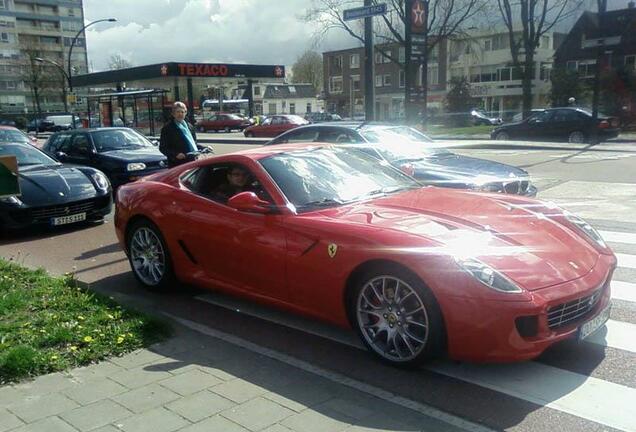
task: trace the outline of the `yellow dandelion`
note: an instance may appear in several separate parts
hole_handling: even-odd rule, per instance
[[[90,336],[85,336],[83,340],[85,342],[89,343],[93,341],[93,338]]]
[[[85,318],[81,315],[80,315],[76,318],[79,320],[84,320]]]
[[[51,360],[57,360],[58,358],[58,356],[56,355],[52,355],[51,358]]]
[[[111,314],[108,314],[107,317],[112,320],[116,318]]]
[[[117,344],[119,344],[123,343],[124,339],[124,337],[120,336],[117,339]]]
[[[78,347],[77,349],[77,346],[72,346],[71,345],[70,350],[74,352],[77,351]]]

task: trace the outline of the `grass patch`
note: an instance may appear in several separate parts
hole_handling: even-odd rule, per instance
[[[454,127],[435,126],[429,126],[424,133],[434,135],[438,134],[451,135],[489,135],[496,126],[483,125],[478,126],[459,127],[453,128]]]
[[[113,356],[121,355],[164,339],[170,334],[170,327],[160,320],[121,306],[110,299],[79,287],[72,277],[51,277],[43,270],[30,270],[0,259],[0,385],[26,378],[89,364]]]

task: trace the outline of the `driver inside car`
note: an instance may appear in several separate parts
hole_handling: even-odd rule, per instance
[[[250,174],[244,169],[238,166],[229,167],[226,176],[226,181],[216,186],[211,193],[214,200],[221,202],[226,203],[230,198],[238,193],[251,190],[250,178],[251,178]]]

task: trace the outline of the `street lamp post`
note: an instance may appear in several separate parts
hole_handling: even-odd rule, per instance
[[[73,39],[69,48],[68,65],[69,88],[72,93],[73,89],[71,80],[72,74],[71,60],[72,56],[72,52],[76,42],[81,33],[83,33],[86,28],[92,25],[96,24],[100,22],[115,22],[118,20],[115,18],[109,18],[105,19],[102,19],[91,22],[87,24],[79,30]]]
[[[40,63],[49,63],[57,67],[60,71],[64,77],[66,84],[62,85],[63,98],[64,108],[65,112],[68,112],[68,106],[66,86],[68,84],[70,88],[70,84],[71,86],[70,78],[63,67],[59,64],[53,60],[36,57],[34,60]]]

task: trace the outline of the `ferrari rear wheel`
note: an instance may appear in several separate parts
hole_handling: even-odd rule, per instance
[[[147,288],[156,291],[165,291],[169,289],[175,280],[169,253],[164,240],[158,228],[150,222],[145,220],[136,223],[129,231],[128,242],[128,254],[129,260],[133,273],[138,281]]]
[[[366,347],[384,361],[394,365],[405,366],[415,366],[439,353],[443,333],[441,316],[438,305],[430,292],[418,278],[401,269],[388,267],[384,269],[379,269],[363,276],[356,292],[354,306],[357,331]]]

